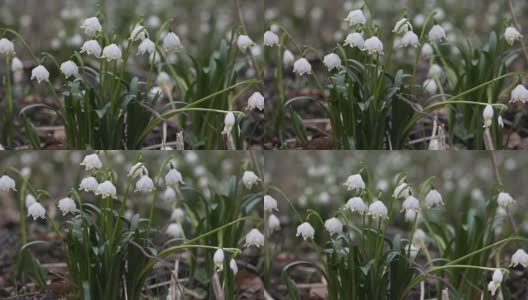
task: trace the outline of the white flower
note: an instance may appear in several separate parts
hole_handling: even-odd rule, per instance
[[[129,177],[137,177],[143,175],[148,175],[148,171],[147,169],[142,162],[138,162],[131,167],[128,174]]]
[[[246,53],[247,50],[255,44],[248,35],[241,35],[238,37],[237,44],[238,47],[242,53]]]
[[[425,197],[426,207],[429,208],[437,206],[441,206],[445,204],[444,203],[441,195],[437,190],[433,189],[431,189]]]
[[[61,64],[60,69],[61,71],[65,76],[67,78],[71,77],[69,76],[74,76],[74,77],[78,75],[78,70],[79,70],[78,66],[72,61],[70,60]]]
[[[362,49],[364,46],[364,39],[362,34],[356,32],[348,34],[345,40],[344,45],[347,46],[347,45],[351,47],[352,48],[356,47],[360,49]]]
[[[427,236],[425,232],[421,229],[419,228],[414,232],[413,237],[413,243],[420,246],[425,246],[427,241]]]
[[[12,72],[18,72],[23,71],[24,67],[22,61],[16,57],[14,57],[11,63],[11,68]]]
[[[369,55],[376,54],[383,55],[383,45],[379,38],[375,36],[374,36],[370,38],[366,40],[365,39],[364,45],[362,51],[367,51]]]
[[[169,52],[177,50],[182,48],[181,42],[180,39],[175,33],[171,32],[165,36],[165,37],[163,41],[163,46],[165,50]]]
[[[46,218],[45,214],[45,210],[43,206],[39,203],[37,202],[33,204],[28,208],[28,216],[32,216],[35,220],[39,218],[45,219]]]
[[[263,110],[264,108],[264,99],[263,95],[259,92],[256,92],[249,97],[248,102],[248,109],[254,109]]]
[[[131,33],[129,40],[133,41],[144,40],[146,37],[147,39],[147,32],[145,28],[145,27],[140,24],[136,24]]]
[[[311,65],[310,64],[307,59],[303,58],[301,58],[296,61],[295,60],[293,72],[297,73],[299,76],[303,76],[305,74],[310,74],[312,69]]]
[[[287,66],[288,66],[294,63],[295,58],[292,52],[288,50],[285,50],[283,54],[283,64]]]
[[[277,200],[272,197],[268,195],[265,195],[264,198],[264,210],[270,212],[273,210],[278,210],[277,205]]]
[[[513,45],[515,41],[519,40],[524,36],[515,28],[510,26],[505,29],[504,36],[508,44]]]
[[[264,34],[264,46],[268,46],[272,47],[279,44],[279,37],[274,33],[270,31],[266,31]]]
[[[412,31],[408,31],[401,39],[401,42],[400,47],[407,47],[409,46],[414,47],[418,47],[420,43],[419,44],[419,39],[417,35],[413,32]]]
[[[144,175],[140,177],[140,178],[136,183],[136,192],[151,192],[155,189],[153,180],[147,175]]]
[[[29,194],[27,194],[25,200],[25,204],[26,208],[28,208],[33,204],[37,202],[36,199],[33,195]]]
[[[500,192],[497,198],[498,205],[506,209],[513,205],[515,202],[515,201],[510,195],[510,194],[504,192]]]
[[[16,185],[14,180],[10,177],[6,175],[2,175],[4,176],[0,177],[0,191],[9,191],[11,190],[16,191]]]
[[[138,51],[137,55],[141,55],[147,53],[151,54],[155,52],[155,44],[149,39],[147,38],[143,40],[138,47]]]
[[[428,77],[435,78],[442,78],[443,76],[443,71],[441,67],[437,64],[432,64],[428,72]]]
[[[396,187],[393,193],[393,198],[397,199],[400,198],[406,198],[410,195],[412,191],[410,187],[407,183],[401,183],[400,185]]]
[[[177,200],[177,195],[175,190],[171,187],[167,187],[163,193],[162,197],[163,199],[168,201]]]
[[[257,229],[252,229],[246,236],[245,242],[246,240],[245,247],[251,246],[254,246],[259,247],[264,245],[264,235]]]
[[[81,191],[83,190],[87,192],[95,192],[96,191],[99,184],[98,183],[95,177],[85,177],[81,182],[79,188]]]
[[[523,103],[527,102],[528,100],[528,89],[526,89],[523,85],[519,84],[512,90],[511,94],[511,98],[510,102],[513,102],[520,101]]]
[[[502,116],[498,116],[497,123],[498,121],[498,125],[500,128],[504,128],[504,124]]]
[[[405,221],[410,222],[414,222],[414,220],[419,218],[420,216],[419,212],[415,210],[407,210],[404,217]]]
[[[232,129],[235,124],[236,121],[235,116],[232,112],[228,112],[225,117],[224,122],[224,128],[222,132],[222,134],[229,135],[227,136],[231,135],[231,133]]]
[[[165,184],[168,186],[177,186],[180,184],[184,184],[183,179],[181,173],[177,170],[173,168],[171,168],[165,177]]]
[[[492,281],[496,283],[499,287],[503,279],[503,274],[501,270],[500,269],[496,269],[493,274],[492,277]]]
[[[172,90],[173,84],[173,82],[171,78],[168,73],[164,72],[160,72],[157,77],[157,83],[163,88],[168,90]]]
[[[433,79],[426,79],[423,84],[423,87],[427,93],[431,95],[435,95],[437,93],[438,89],[438,87],[436,81]]]
[[[171,216],[171,220],[173,220],[177,222],[181,222],[184,218],[185,214],[184,210],[180,208],[176,208],[172,213]]]
[[[439,25],[434,25],[428,33],[429,39],[432,42],[440,42],[447,39],[445,30]]]
[[[63,215],[66,215],[68,213],[75,213],[77,210],[76,204],[74,200],[72,198],[68,197],[59,201],[58,207],[63,213]]]
[[[411,210],[418,211],[420,210],[420,205],[418,199],[411,195],[406,198],[402,205],[402,212]]]
[[[253,185],[257,184],[257,183],[262,180],[253,172],[251,171],[246,171],[243,173],[242,180],[243,184],[245,185],[247,189],[251,189]]]
[[[496,292],[498,288],[497,284],[493,281],[490,281],[488,285],[488,291],[490,291],[492,296],[495,296]]]
[[[359,10],[356,10],[350,11],[344,21],[347,22],[348,22],[349,26],[353,26],[359,24],[365,24],[366,22],[366,18],[362,11],[358,9]]]
[[[405,18],[402,18],[396,23],[394,28],[392,32],[397,33],[407,33],[408,31],[412,31],[412,25],[411,25],[409,20]]]
[[[407,244],[405,247],[405,253],[413,260],[415,259],[419,251],[419,249],[413,244],[411,244],[410,247]]]
[[[166,229],[166,233],[170,236],[176,238],[178,238],[183,236],[183,230],[182,226],[178,223],[170,223]]]
[[[432,57],[434,53],[433,47],[429,43],[425,43],[422,48],[421,52],[423,57],[427,59]]]
[[[519,249],[512,255],[510,267],[515,267],[520,264],[525,268],[528,267],[528,255],[523,249]]]
[[[342,64],[340,57],[336,54],[335,53],[331,53],[331,54],[326,55],[323,60],[323,62],[330,72],[333,68],[338,69]]]
[[[94,40],[88,40],[90,41],[86,41],[81,48],[80,54],[81,53],[85,53],[88,55],[93,55],[97,57],[98,57],[101,55],[102,49],[98,41]]]
[[[117,199],[117,195],[116,188],[113,184],[113,183],[107,180],[108,181],[102,182],[104,183],[99,184],[95,192],[95,195],[99,195],[103,198],[111,197],[115,199]]]
[[[345,206],[352,212],[358,212],[359,214],[363,214],[367,212],[368,208],[364,201],[359,197],[353,197],[348,200]]]
[[[236,275],[238,271],[238,269],[236,261],[233,259],[231,259],[229,264],[230,268],[233,272]]]
[[[377,200],[374,203],[370,204],[368,211],[368,214],[375,218],[380,218],[378,219],[384,218],[388,218],[388,211],[386,206],[381,201]]]
[[[297,231],[296,236],[300,236],[300,234],[303,238],[305,240],[309,238],[313,238],[315,233],[315,231],[311,224],[307,222],[305,222],[303,223],[297,227]]]
[[[224,253],[222,249],[217,249],[214,255],[213,259],[215,266],[217,272],[223,271],[224,257]]]
[[[103,50],[101,58],[103,58],[107,60],[108,61],[116,60],[117,61],[121,61],[122,59],[122,53],[120,48],[115,44],[111,44],[107,46],[106,46]]]
[[[40,83],[43,81],[49,81],[49,75],[50,75],[48,71],[44,66],[40,65],[39,65],[32,70],[32,73],[31,80],[35,79]]]
[[[331,235],[336,234],[338,234],[342,232],[343,225],[341,221],[338,219],[334,217],[333,218],[326,220],[324,225],[326,229]]]
[[[96,17],[93,17],[86,19],[80,27],[80,28],[85,30],[86,35],[87,35],[91,37],[95,35],[97,33],[102,31],[102,26],[99,21],[100,20]]]
[[[360,189],[365,189],[366,186],[360,174],[349,175],[348,177],[344,184],[344,186],[346,186],[348,191]]]
[[[85,166],[87,172],[93,169],[98,169],[102,168],[102,163],[96,153],[85,156],[84,158],[80,165],[83,166]]]
[[[493,107],[492,106],[488,104],[483,111],[483,113],[484,127],[488,128],[492,125],[494,113]]]
[[[280,228],[281,227],[279,218],[273,214],[271,214],[268,219],[268,229],[272,232],[276,230],[279,230]]]
[[[11,54],[15,55],[14,45],[12,42],[5,38],[1,38],[3,39],[0,39],[0,54],[4,54],[7,55]]]

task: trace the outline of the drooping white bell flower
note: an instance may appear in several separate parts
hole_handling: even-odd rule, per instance
[[[90,17],[92,18],[85,19],[80,28],[83,29],[88,36],[92,37],[97,33],[102,31],[102,26],[99,21],[100,20],[96,17]]]
[[[98,57],[101,55],[102,49],[98,41],[94,40],[88,40],[90,41],[86,41],[81,48],[80,54],[81,53],[85,53],[88,55],[92,55]]]
[[[293,72],[299,74],[297,75],[302,76],[305,74],[310,74],[312,70],[312,66],[311,65],[306,58],[301,58],[296,61],[295,60]]]
[[[72,198],[68,197],[59,201],[58,208],[62,211],[63,215],[65,215],[69,213],[73,214],[78,211],[77,210],[76,204],[74,200]]]
[[[492,277],[492,281],[499,286],[503,280],[503,275],[502,270],[498,269],[496,269],[493,274]]]
[[[432,57],[434,53],[433,47],[429,43],[425,43],[422,48],[421,52],[422,56],[426,59],[428,59]]]
[[[174,33],[170,31],[165,37],[163,41],[163,46],[166,51],[169,52],[175,51],[181,49],[182,47],[180,38]]]
[[[425,232],[421,229],[419,228],[414,232],[413,237],[413,244],[415,244],[420,247],[424,247],[426,245],[427,241],[427,236]]]
[[[6,175],[2,175],[4,176],[0,177],[0,191],[9,191],[11,190],[16,191],[16,184],[14,180],[10,177]]]
[[[492,106],[488,104],[483,111],[483,115],[484,125],[485,128],[489,128],[492,124],[493,121],[494,111]]]
[[[358,212],[358,213],[363,215],[364,214],[367,212],[368,208],[364,201],[359,197],[354,197],[352,198],[351,198],[347,201],[346,206],[351,212]]]
[[[184,210],[180,208],[175,208],[177,209],[174,209],[171,215],[171,220],[178,222],[182,222],[184,218],[185,214]]]
[[[268,219],[268,229],[272,232],[276,230],[279,230],[280,228],[281,227],[279,218],[273,214],[271,214]]]
[[[138,162],[131,167],[128,174],[129,177],[136,177],[144,175],[148,175],[148,171],[147,169],[142,162]]]
[[[94,169],[98,169],[102,168],[102,163],[96,153],[94,153],[84,157],[83,161],[79,164],[82,166],[85,166],[86,171],[89,171]]]
[[[232,270],[234,274],[235,276],[238,272],[238,267],[236,261],[233,259],[231,259],[229,265],[231,270]]]
[[[25,204],[26,208],[28,208],[33,204],[37,202],[35,197],[31,194],[27,194],[25,198]]]
[[[498,116],[497,123],[498,121],[498,125],[500,128],[504,128],[504,124],[502,116]]]
[[[245,242],[245,247],[254,246],[259,247],[264,245],[264,235],[257,229],[253,229],[246,235]]]
[[[528,89],[527,89],[521,84],[519,84],[513,89],[511,93],[511,97],[510,102],[514,102],[519,101],[523,103],[526,103],[528,100]]]
[[[277,205],[277,200],[272,197],[268,195],[265,195],[264,198],[264,210],[270,212],[273,210],[278,210]]]
[[[44,207],[39,203],[37,202],[33,204],[28,208],[28,216],[32,216],[35,220],[39,218],[46,219],[46,213]]]
[[[392,32],[395,33],[406,33],[413,30],[412,26],[407,18],[402,18],[396,23],[394,28]]]
[[[101,58],[103,58],[110,62],[111,61],[115,60],[116,61],[122,61],[122,52],[120,48],[115,44],[111,44],[107,46],[103,49],[103,50]]]
[[[420,210],[420,205],[418,199],[417,200],[413,195],[407,197],[406,198],[402,204],[402,212],[411,210],[418,211]]]
[[[134,42],[139,40],[143,40],[147,38],[147,32],[145,27],[140,24],[136,24],[133,29],[129,38],[129,40],[133,41]]]
[[[414,244],[411,244],[409,248],[409,245],[406,245],[404,249],[405,249],[405,252],[409,257],[412,261],[413,260],[415,259],[419,251],[419,247],[418,249]]]
[[[271,31],[266,31],[264,34],[264,46],[267,46],[272,47],[275,45],[279,45],[279,38],[276,34]]]
[[[236,121],[235,116],[232,112],[228,112],[225,117],[224,120],[224,128],[222,132],[222,134],[228,135],[229,136],[231,135],[232,129],[234,126]]]
[[[242,180],[243,184],[245,185],[247,189],[251,189],[253,185],[257,184],[257,183],[262,180],[253,172],[251,171],[246,171],[243,173]]]
[[[343,226],[342,222],[338,219],[334,217],[325,221],[324,225],[326,229],[330,234],[330,235],[342,233]]]
[[[166,233],[170,236],[174,238],[178,238],[183,237],[183,230],[182,226],[178,223],[172,223],[170,224],[169,224],[166,230]]]
[[[171,168],[165,177],[165,184],[168,186],[173,186],[177,187],[180,184],[184,184],[183,179],[181,173],[177,170],[173,168]]]
[[[378,200],[375,201],[375,202],[369,205],[368,214],[372,216],[373,218],[377,219],[388,218],[388,210],[384,203]]]
[[[412,31],[409,31],[401,38],[400,43],[401,41],[400,47],[409,47],[407,46],[415,47],[415,48],[419,46],[419,39],[417,35]]]
[[[342,62],[340,58],[337,54],[333,53],[326,55],[323,60],[323,62],[328,69],[330,71],[334,69],[337,69],[342,66]]]
[[[393,193],[393,198],[397,199],[402,198],[406,198],[411,195],[412,191],[410,187],[407,183],[404,182],[402,183],[396,187]]]
[[[358,9],[356,10],[350,11],[344,21],[347,22],[348,22],[349,26],[352,26],[360,24],[365,24],[366,22],[366,18],[362,11]]]
[[[65,75],[66,78],[72,77],[70,76],[76,77],[79,73],[78,74],[79,69],[78,67],[73,61],[69,60],[61,64],[60,68],[61,72]]]
[[[425,197],[426,207],[429,208],[437,206],[443,206],[444,204],[441,194],[436,190],[435,189],[431,189]]]
[[[15,55],[16,53],[14,49],[14,44],[9,40],[5,38],[1,38],[3,39],[0,39],[0,54],[9,55]]]
[[[16,57],[14,57],[11,63],[11,71],[14,72],[14,73],[23,71],[24,67],[24,66],[21,60]]]
[[[528,255],[523,249],[519,249],[512,255],[510,267],[515,267],[520,264],[521,265],[525,268],[527,268],[528,266]]]
[[[490,295],[495,296],[496,292],[499,287],[497,285],[494,281],[490,281],[488,285],[488,291],[492,294]]]
[[[515,41],[519,40],[524,36],[515,28],[510,26],[505,29],[504,35],[505,39],[509,45],[513,45],[515,42]]]
[[[162,71],[162,72],[159,73],[157,77],[157,82],[161,87],[165,89],[172,90],[173,84],[173,82],[171,78],[168,73]]]
[[[155,44],[149,39],[147,38],[143,40],[138,47],[138,51],[137,55],[142,55],[146,53],[147,53],[151,54],[155,52]]]
[[[442,67],[437,64],[433,64],[429,69],[428,73],[428,77],[435,78],[442,78],[444,74]]]
[[[407,210],[405,213],[404,217],[405,221],[410,222],[414,222],[416,218],[417,221],[420,217],[420,213],[418,211],[414,210]]]
[[[40,83],[43,81],[49,81],[49,75],[50,75],[48,71],[44,66],[40,65],[39,65],[32,70],[32,73],[31,80],[35,79]]]
[[[154,183],[152,179],[147,175],[144,175],[140,177],[140,178],[136,183],[136,192],[151,192],[155,190]]]
[[[375,36],[374,36],[370,38],[366,40],[365,39],[364,45],[362,51],[367,51],[369,55],[377,54],[379,55],[383,55],[383,45],[379,38]]]
[[[256,45],[255,44],[249,36],[245,35],[241,35],[238,37],[237,44],[237,45],[239,49],[242,53],[246,53],[247,49],[248,49],[254,45]]]
[[[515,200],[510,196],[510,194],[504,192],[500,192],[497,198],[498,205],[506,209],[510,207],[514,204],[515,204]]]
[[[102,182],[104,183],[99,184],[95,192],[95,194],[102,197],[103,198],[111,197],[112,198],[117,199],[117,193],[116,188],[112,182],[107,180],[108,181]]]
[[[177,200],[177,195],[175,190],[171,187],[167,187],[163,193],[161,198],[167,201],[172,201]]]
[[[442,26],[438,25],[434,25],[428,33],[429,39],[432,42],[440,42],[447,39],[446,33]]]
[[[85,177],[81,182],[79,188],[81,191],[83,190],[87,192],[95,192],[96,191],[99,184],[97,181],[97,179],[93,177]]]
[[[311,224],[307,222],[305,222],[300,225],[297,228],[296,236],[302,236],[304,240],[314,237],[315,231]]]
[[[344,45],[353,48],[357,48],[362,49],[364,46],[364,39],[362,34],[360,33],[355,32],[353,33],[348,34],[345,40]]]
[[[215,253],[214,254],[213,259],[215,266],[216,271],[219,272],[223,271],[224,257],[225,259],[224,253],[222,249],[217,249]]]
[[[289,66],[293,64],[295,60],[295,58],[292,52],[286,49],[283,54],[283,63],[285,66]]]
[[[438,89],[438,87],[436,81],[433,79],[426,79],[423,84],[423,87],[426,92],[430,95],[434,95],[437,93]]]
[[[365,189],[366,186],[360,174],[355,174],[349,176],[343,185],[346,186],[348,191],[354,190]]]
[[[263,110],[264,108],[264,99],[263,95],[259,92],[256,92],[249,97],[248,102],[248,109],[254,109]]]

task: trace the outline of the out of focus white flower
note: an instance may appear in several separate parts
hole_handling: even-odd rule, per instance
[[[217,249],[214,255],[213,259],[215,266],[217,272],[223,271],[224,257],[224,253],[222,249]]]
[[[178,223],[172,223],[170,224],[169,224],[166,230],[166,233],[170,236],[176,238],[184,237],[183,236],[183,230],[182,226]]]
[[[264,210],[270,212],[273,210],[278,210],[277,205],[277,200],[272,197],[268,195],[265,195],[264,198]]]
[[[165,184],[168,186],[177,186],[180,184],[184,184],[183,179],[181,173],[177,170],[173,168],[171,168],[165,177]]]
[[[237,45],[239,49],[242,53],[246,53],[247,50],[255,44],[249,36],[245,35],[241,35],[238,37],[237,44]]]
[[[360,174],[349,175],[348,177],[344,184],[347,188],[347,190],[351,191],[352,190],[365,189],[366,186]]]
[[[447,39],[445,30],[439,25],[434,25],[428,33],[429,39],[432,42],[440,42]]]
[[[331,235],[336,234],[338,234],[342,232],[343,225],[341,221],[338,219],[334,217],[325,221],[324,225],[326,229]]]
[[[101,58],[103,58],[107,60],[108,61],[116,60],[117,61],[121,61],[122,59],[122,53],[120,48],[115,44],[111,44],[107,46],[106,46],[103,50]]]
[[[276,34],[271,31],[266,31],[264,34],[264,46],[268,46],[271,47],[279,44],[279,38]]]
[[[497,284],[493,281],[490,281],[488,285],[488,291],[490,292],[492,296],[495,296],[496,292],[498,288]]]
[[[364,45],[362,51],[367,51],[369,55],[377,54],[379,55],[383,55],[383,45],[379,38],[375,36],[374,36],[370,38],[366,40],[365,39]]]
[[[49,81],[49,75],[50,75],[48,71],[44,66],[40,65],[39,65],[32,70],[32,73],[31,80],[35,79],[40,83],[43,81]]]
[[[231,259],[229,264],[230,268],[233,272],[236,275],[238,271],[238,267],[236,261],[233,259]]]
[[[86,41],[81,48],[80,54],[81,53],[85,53],[88,55],[93,55],[97,57],[98,57],[101,55],[102,49],[98,41],[94,40],[88,40],[90,41]]]
[[[235,116],[232,112],[228,112],[225,117],[224,122],[224,128],[222,132],[222,134],[224,134],[230,136],[232,131],[232,129],[234,126],[236,121]]]
[[[175,190],[171,187],[167,187],[163,193],[162,198],[167,201],[172,201],[177,200],[177,195]]]
[[[421,51],[422,55],[425,59],[428,59],[432,57],[434,53],[433,47],[429,43],[425,43],[423,46]]]
[[[360,33],[355,32],[353,33],[348,34],[345,40],[344,45],[353,48],[358,47],[356,48],[362,49],[364,46],[364,39],[362,34]]]
[[[500,269],[496,269],[493,274],[492,277],[492,281],[496,283],[499,287],[503,279],[503,274],[501,270]]]
[[[14,57],[11,63],[11,71],[14,72],[18,72],[23,71],[24,67],[22,61],[16,57]]]
[[[419,212],[415,210],[407,210],[405,213],[404,217],[405,221],[410,222],[414,222],[415,218],[417,221],[420,216]]]
[[[504,128],[504,124],[502,116],[498,116],[497,123],[498,121],[498,125],[500,128]]]
[[[509,43],[507,44],[513,45],[515,41],[520,40],[523,36],[516,28],[509,26],[511,27],[507,27],[504,33],[505,40]]]
[[[37,202],[35,197],[31,194],[27,194],[25,198],[25,204],[26,208],[28,208],[33,204]]]
[[[519,249],[512,255],[510,267],[515,267],[520,264],[525,268],[527,268],[528,266],[528,255],[523,249]]]
[[[171,215],[171,220],[173,220],[177,222],[182,222],[184,218],[185,214],[184,210],[180,208],[175,208],[177,209],[174,209]]]
[[[264,108],[264,99],[263,95],[259,92],[256,92],[249,97],[248,102],[248,109],[254,109],[263,110]]]
[[[136,24],[132,31],[130,36],[129,39],[130,40],[134,42],[140,40],[144,40],[146,37],[147,39],[147,32],[145,28],[145,27],[140,24]]]
[[[28,216],[32,216],[35,220],[39,218],[46,219],[45,210],[43,206],[39,203],[37,202],[33,204],[28,208]]]
[[[99,169],[102,168],[102,163],[96,153],[94,153],[84,157],[83,161],[79,164],[82,166],[85,166],[87,172],[88,171],[95,169]]]
[[[14,45],[12,42],[5,38],[1,38],[3,39],[0,39],[0,54],[9,55],[15,55],[16,53],[14,49]]]
[[[433,79],[426,79],[423,84],[423,87],[426,92],[430,95],[435,95],[437,92],[438,91],[438,87],[436,81]]]
[[[413,244],[415,244],[420,247],[424,247],[426,245],[427,241],[427,236],[425,232],[421,229],[419,228],[414,232],[413,237]]]
[[[342,64],[340,57],[336,54],[335,53],[331,53],[331,54],[326,55],[323,60],[323,62],[328,69],[330,71],[334,69],[338,69]]]
[[[408,256],[413,260],[415,259],[419,251],[419,249],[413,244],[411,244],[410,247],[407,244],[405,247],[405,251]]]
[[[136,177],[144,175],[148,175],[148,171],[147,169],[142,162],[138,162],[131,167],[128,174],[129,177]]]
[[[296,236],[302,236],[304,240],[314,237],[315,231],[311,224],[307,222],[305,222],[303,223],[297,227],[297,231]]]
[[[81,182],[79,188],[81,191],[83,190],[87,192],[95,192],[96,191],[99,184],[98,183],[96,178],[92,177],[85,177]]]
[[[117,195],[116,188],[112,182],[107,180],[108,181],[102,182],[104,183],[99,184],[95,192],[95,194],[100,196],[103,198],[111,197],[112,198],[117,199]]]
[[[442,78],[444,73],[443,72],[442,68],[437,64],[433,64],[429,69],[428,74],[428,76],[435,79],[438,78],[438,79]]]
[[[511,94],[511,98],[510,102],[514,102],[519,101],[523,103],[527,102],[528,100],[528,89],[526,89],[522,84],[519,84],[512,90]]]
[[[99,21],[100,20],[96,17],[92,17],[87,19],[85,19],[80,28],[85,30],[86,35],[87,35],[91,37],[95,35],[97,33],[102,31],[102,26]]]
[[[284,52],[283,57],[283,64],[287,66],[288,66],[294,63],[295,58],[292,52],[286,49]]]
[[[257,184],[257,183],[262,180],[253,172],[251,171],[246,171],[243,173],[242,180],[243,184],[247,187],[245,188],[251,189],[253,185]]]
[[[9,191],[11,190],[16,191],[16,185],[14,180],[10,177],[6,175],[2,175],[4,176],[0,177],[0,191]]]
[[[254,246],[259,247],[264,245],[264,235],[257,229],[252,229],[246,236],[246,240],[245,247],[252,246]]]
[[[384,204],[384,203],[378,200],[375,201],[375,202],[369,205],[368,214],[372,216],[373,218],[377,219],[388,218],[388,212],[387,208]]]
[[[397,33],[406,33],[413,30],[412,26],[407,18],[402,18],[396,23],[394,28],[392,32]]]
[[[305,74],[310,74],[312,70],[311,64],[309,63],[307,59],[303,58],[301,58],[296,61],[295,60],[293,72],[299,74],[297,75],[302,76]]]
[[[411,195],[412,196],[408,196],[404,201],[402,205],[402,212],[405,211],[405,212],[410,210],[419,211],[420,209],[420,205],[418,199]]]
[[[74,200],[72,198],[68,197],[59,201],[58,208],[62,211],[63,215],[66,215],[68,213],[75,213],[77,210],[76,204]]]
[[[492,125],[494,113],[493,107],[492,106],[488,104],[485,108],[483,112],[484,126],[484,127],[488,128]]]
[[[175,33],[171,32],[164,37],[163,44],[164,49],[168,52],[175,51],[182,48],[181,42],[180,39]]]
[[[138,47],[138,51],[137,55],[142,55],[146,53],[152,54],[156,51],[154,42],[147,38],[143,40]]]
[[[366,18],[362,11],[358,9],[359,10],[356,10],[350,11],[345,19],[345,22],[348,22],[349,26],[353,26],[359,24],[365,24],[366,22]]]
[[[425,197],[426,207],[429,208],[437,206],[441,206],[445,204],[444,203],[441,195],[437,190],[433,189],[431,189]]]
[[[147,175],[144,175],[140,177],[140,178],[136,183],[136,192],[151,192],[155,189],[153,180]]]
[[[393,198],[397,199],[402,198],[406,198],[411,195],[412,190],[408,184],[404,182],[405,183],[402,183],[396,187],[393,193]]]
[[[510,196],[510,194],[504,192],[500,192],[497,198],[498,205],[506,209],[510,207],[514,204],[515,204],[515,200]]]
[[[415,47],[415,48],[419,46],[419,39],[417,35],[413,32],[412,31],[408,31],[401,39],[401,42],[400,47],[409,47],[407,46]]]
[[[276,230],[279,230],[280,228],[281,227],[279,218],[273,214],[271,214],[268,219],[268,229],[272,232]]]
[[[67,78],[71,77],[69,76],[74,76],[74,77],[78,75],[78,70],[79,70],[78,66],[72,61],[70,60],[61,64],[60,69],[61,71],[65,76]]]
[[[357,212],[360,214],[364,214],[367,212],[368,208],[364,201],[359,197],[353,197],[348,200],[345,206],[352,212]]]

